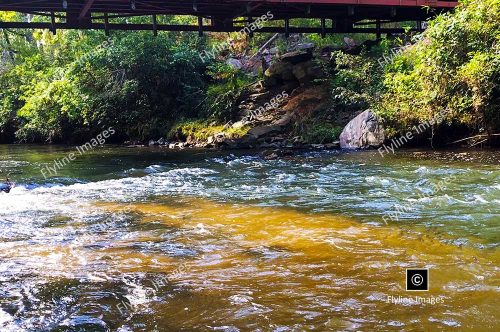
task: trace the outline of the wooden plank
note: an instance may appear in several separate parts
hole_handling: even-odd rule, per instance
[[[0,28],[23,29],[86,29],[105,30],[105,23],[87,23],[71,24],[58,22],[53,25],[51,22],[0,22]],[[356,28],[348,27],[340,29],[327,28],[323,30],[319,27],[287,27],[264,27],[254,32],[278,33],[285,33],[288,29],[289,33],[321,33],[322,31],[326,33],[348,32],[357,33],[377,33],[377,28]],[[116,23],[111,23],[107,26],[109,30],[137,31],[139,30],[150,31],[154,31],[155,27],[151,24],[138,24]],[[198,25],[159,25],[155,26],[158,31],[189,31],[196,32],[200,29]],[[236,32],[242,29],[238,26],[205,26],[203,31],[216,32]],[[381,28],[380,33],[402,33],[406,30],[402,28]]]
[[[86,1],[81,11],[80,12],[78,19],[81,20],[87,16],[87,14],[89,11],[95,0],[86,0]]]

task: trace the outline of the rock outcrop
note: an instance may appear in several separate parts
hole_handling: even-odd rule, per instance
[[[342,149],[367,149],[373,147],[377,147],[383,144],[385,138],[384,129],[375,114],[368,109],[357,116],[348,123],[343,130],[340,136],[340,145]]]
[[[313,44],[304,44],[297,51],[284,54],[275,60],[265,72],[263,80],[248,86],[239,97],[237,111],[233,119],[224,126],[222,131],[199,140],[195,136],[189,137],[181,133],[176,133],[175,139],[181,142],[167,145],[171,148],[180,149],[188,147],[199,148],[258,148],[275,150],[280,149],[299,149],[303,148],[322,149],[335,149],[340,147],[336,136],[328,140],[314,136],[314,128],[321,125],[312,123],[310,119],[317,117],[317,113],[322,115],[329,102],[329,90],[327,85],[321,83],[317,80],[326,77],[321,61],[325,60],[316,61],[312,52]],[[321,115],[330,123],[333,119]],[[151,141],[150,145],[159,145],[156,141]],[[237,67],[237,63],[233,60],[233,64]],[[298,131],[303,129],[303,135]],[[350,119],[349,115],[346,120]]]

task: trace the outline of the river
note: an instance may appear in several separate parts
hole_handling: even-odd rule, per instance
[[[375,151],[348,153],[336,151],[302,152],[275,160],[265,160],[256,153],[245,151],[231,152],[189,151],[172,153],[162,149],[101,147],[81,155],[45,179],[40,170],[76,151],[72,147],[0,146],[0,177],[9,174],[17,184],[10,194],[0,193],[0,331],[343,331],[500,330],[499,304],[500,282],[500,166],[500,151],[406,151],[382,157]],[[406,268],[429,268],[429,292],[407,292],[405,286]]]

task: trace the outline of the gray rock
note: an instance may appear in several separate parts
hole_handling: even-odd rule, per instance
[[[328,143],[324,145],[325,149],[336,149],[340,148],[340,142],[338,141],[334,141],[336,142]]]
[[[314,57],[313,56],[312,52],[306,51],[294,51],[296,52],[290,52],[285,54],[280,58],[284,62],[288,62],[292,64],[296,64],[298,63],[307,61],[312,59]]]
[[[231,58],[226,61],[226,62],[228,65],[236,69],[241,69],[243,66],[242,62],[240,60],[232,58]]]
[[[294,78],[292,71],[293,67],[291,63],[282,61],[278,61],[274,63],[265,71],[265,78],[275,78],[273,79],[278,80],[280,79],[285,81],[290,80]]]
[[[261,93],[257,93],[249,95],[248,98],[249,100],[256,101],[264,99],[266,100],[271,98],[270,94],[267,90],[267,92]]]
[[[224,142],[225,138],[225,133],[221,132],[220,132],[216,134],[215,135],[215,141],[219,143],[220,143]]]
[[[272,146],[268,143],[264,142],[260,144],[259,147],[260,148],[268,148]]]
[[[261,126],[255,127],[249,130],[247,133],[255,138],[259,138],[275,132],[279,132],[281,131],[281,127],[276,125],[271,125],[267,126]]]
[[[277,137],[272,137],[271,140],[272,143],[277,142],[281,142],[285,139],[284,138],[280,136],[275,136]]]
[[[282,117],[277,120],[273,122],[274,125],[282,127],[289,125],[294,117],[294,113],[290,112],[285,114]]]
[[[193,135],[189,135],[186,139],[186,143],[189,144],[195,144],[197,141],[196,137]]]
[[[269,52],[271,54],[275,54],[279,53],[279,49],[276,47],[274,47],[270,49]]]
[[[249,124],[249,122],[244,120],[242,120],[235,122],[232,126],[232,128],[237,129],[238,129],[242,128],[248,124]]]
[[[233,139],[226,138],[216,143],[216,146],[220,148],[227,148],[231,149],[239,147],[238,146],[238,141]]]
[[[293,74],[298,81],[302,83],[307,83],[315,79],[325,77],[324,73],[321,67],[313,63],[313,61],[308,61],[297,64],[293,66]]]
[[[293,75],[300,81],[304,79],[307,75],[307,74],[309,63],[307,62],[303,63],[300,63],[294,66],[293,67]]]
[[[297,50],[311,50],[315,48],[315,44],[313,43],[302,43],[297,45]]]
[[[263,83],[264,86],[268,88],[270,88],[278,85],[278,80],[276,76],[264,76]]]
[[[343,130],[340,136],[340,145],[342,149],[366,149],[372,147],[377,147],[384,143],[385,138],[384,129],[375,115],[370,110],[366,110],[350,121]]]
[[[266,160],[274,160],[279,158],[279,155],[275,152],[271,152],[273,153],[266,154],[262,157]]]

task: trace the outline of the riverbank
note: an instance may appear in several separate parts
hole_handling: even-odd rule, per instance
[[[251,147],[286,140],[288,144],[331,144],[338,140],[343,145],[340,135],[348,122],[369,109],[384,129],[384,139],[405,139],[405,146],[440,147],[465,144],[469,146],[499,145],[500,141],[500,47],[498,42],[500,15],[496,0],[467,0],[460,4],[454,13],[437,17],[422,34],[417,34],[411,29],[404,33],[377,38],[369,34],[327,36],[323,39],[313,34],[271,35],[259,34],[252,38],[242,35],[207,34],[207,38],[197,39],[190,34],[163,33],[156,37],[146,33],[116,33],[109,39],[104,35],[61,30],[54,36],[29,32],[25,36],[6,31],[11,46],[0,76],[0,142],[81,144],[87,142],[109,128],[117,130],[107,143],[136,142],[168,142],[183,146],[210,147],[220,145]],[[380,131],[371,132],[368,146],[379,146],[384,143]],[[363,146],[361,131],[344,134],[347,146],[352,139]],[[209,59],[199,56],[208,49],[220,50]],[[374,123],[368,119],[358,124]]]

